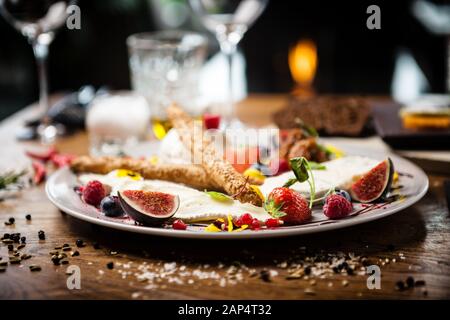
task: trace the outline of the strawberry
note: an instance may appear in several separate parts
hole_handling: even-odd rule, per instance
[[[353,211],[352,203],[342,195],[335,193],[337,194],[332,194],[326,198],[325,203],[323,207],[323,211],[326,216],[331,219],[339,219],[344,217],[351,213],[352,209]]]
[[[311,209],[309,208],[307,200],[294,190],[284,187],[278,187],[271,191],[265,204],[265,210],[275,218],[278,218],[288,224],[300,224],[310,219],[311,217]]]
[[[102,200],[106,195],[106,193],[105,189],[103,185],[100,181],[94,180],[88,182],[86,186],[83,188],[82,195],[83,200],[87,203],[94,206],[98,206]]]

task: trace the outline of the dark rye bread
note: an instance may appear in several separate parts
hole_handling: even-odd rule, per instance
[[[289,100],[288,105],[283,109],[274,114],[273,118],[275,122],[280,129],[285,129],[298,128],[302,122],[313,127],[321,134],[330,135],[356,136],[360,135],[369,117],[370,110],[366,101],[361,97],[331,96],[325,96],[305,98],[300,98],[292,96]]]

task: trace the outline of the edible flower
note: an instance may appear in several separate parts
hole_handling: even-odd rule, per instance
[[[116,175],[117,177],[121,178],[125,177],[129,177],[133,180],[137,180],[136,181],[143,179],[142,178],[140,174],[130,170],[124,169],[118,169]]]
[[[220,232],[221,230],[212,223],[213,224],[210,224],[207,228],[206,226],[205,231],[210,232]]]
[[[228,231],[228,232],[232,232],[233,230],[233,220],[231,214],[228,214],[228,229],[227,227]]]
[[[249,177],[253,179],[253,181],[257,181],[261,183],[261,184],[264,182],[266,177],[264,176],[262,172],[254,168],[249,168],[245,170],[243,174],[244,176]]]

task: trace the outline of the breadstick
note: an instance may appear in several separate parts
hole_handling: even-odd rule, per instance
[[[181,140],[192,154],[194,160],[201,156],[201,164],[210,178],[218,185],[222,186],[225,191],[230,195],[235,195],[238,200],[245,203],[251,203],[257,206],[262,206],[262,200],[255,190],[251,188],[244,176],[237,172],[231,164],[218,155],[210,138],[204,134],[200,123],[194,122],[192,118],[176,105],[172,104],[167,110],[168,116],[172,124],[179,134]]]
[[[139,173],[144,179],[152,179],[165,180],[177,183],[182,183],[201,190],[205,189],[223,191],[223,188],[210,179],[203,168],[197,165],[171,164],[152,164],[146,160],[118,157],[99,157],[81,156],[74,159],[71,164],[71,170],[76,173],[87,172],[101,174],[106,174],[115,169],[127,169]]]

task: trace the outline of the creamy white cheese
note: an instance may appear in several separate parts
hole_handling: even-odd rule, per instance
[[[118,177],[116,170],[106,175],[88,174],[79,175],[79,180],[83,185],[92,180],[97,180],[112,187],[112,195],[117,195],[117,191],[124,190],[136,190],[155,191],[178,195],[180,200],[180,206],[174,217],[187,222],[204,221],[213,220],[219,218],[226,218],[229,214],[234,217],[238,217],[245,213],[249,213],[260,221],[264,221],[272,217],[262,208],[246,203],[242,203],[236,200],[228,202],[221,202],[213,199],[205,193],[183,185],[166,181],[156,180],[142,180],[136,181],[129,177]]]
[[[313,170],[314,182],[315,180],[316,197],[323,196],[331,187],[341,188],[345,187],[357,177],[367,172],[372,168],[376,166],[380,161],[365,157],[357,156],[348,156],[322,163],[327,168],[324,170]],[[267,196],[274,188],[283,186],[288,180],[295,177],[294,172],[290,171],[275,177],[267,178],[264,183],[260,188],[263,194]],[[308,197],[310,196],[310,188],[307,182],[301,183],[296,183],[289,187]]]

